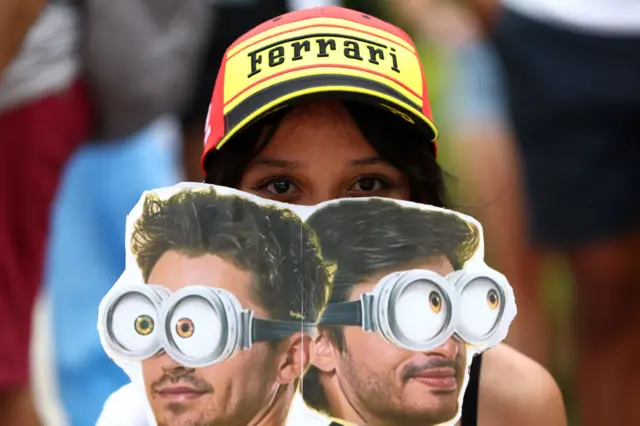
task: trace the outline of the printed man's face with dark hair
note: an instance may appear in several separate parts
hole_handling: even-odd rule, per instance
[[[453,419],[458,411],[458,401],[465,377],[466,357],[466,346],[460,341],[452,337],[442,346],[426,352],[414,352],[402,349],[386,341],[376,333],[365,332],[360,327],[343,327],[344,351],[325,332],[318,343],[314,365],[323,372],[318,376],[331,410],[331,414],[341,418],[362,417],[368,426],[387,424],[418,425],[434,425]],[[455,270],[445,256],[415,262],[402,269],[428,269],[444,276]],[[376,284],[388,271],[371,277],[366,281],[354,286],[348,300],[358,300],[363,293],[371,292]]]
[[[310,406],[338,418],[369,426],[394,424],[425,426],[450,421],[458,414],[459,402],[464,382],[467,362],[467,349],[465,343],[453,337],[436,349],[420,352],[406,350],[386,340],[379,333],[364,331],[362,327],[336,325],[323,330],[315,348],[313,366],[303,382],[303,393],[310,391],[304,399]],[[334,203],[315,212],[307,221],[317,233],[324,258],[335,263],[334,287],[329,304],[360,300],[361,294],[372,292],[380,280],[390,273],[415,269],[429,270],[444,277],[461,268],[476,252],[480,240],[477,228],[460,217],[449,212],[404,207],[390,200],[371,199],[366,201],[346,200]],[[427,296],[412,295],[412,308],[396,310],[394,316],[404,324],[419,323],[411,316],[432,315],[433,321],[446,322],[446,311],[442,310],[442,300],[432,299],[430,292]],[[424,296],[425,312],[417,311],[413,303]],[[428,330],[415,330],[422,336]]]
[[[142,214],[135,224],[131,239],[132,252],[147,284],[159,285],[173,292],[191,286],[210,286],[231,293],[243,308],[252,311],[254,318],[315,322],[326,301],[330,283],[312,231],[293,212],[269,206],[261,206],[240,197],[220,196],[211,188],[204,191],[181,190],[166,200],[152,194],[145,199]],[[232,425],[249,424],[266,413],[277,423],[288,411],[294,386],[309,362],[311,338],[308,334],[296,332],[282,339],[258,342],[220,362],[198,369],[183,367],[164,352],[142,362],[147,397],[159,425],[184,426]],[[214,334],[198,324],[210,324],[205,306],[184,303],[184,319],[176,306],[172,312],[177,325],[192,318],[193,338],[201,331],[199,342]]]
[[[142,363],[147,396],[159,425],[201,425],[218,424],[248,424],[255,415],[257,407],[267,407],[271,402],[276,387],[294,382],[302,370],[301,360],[308,359],[308,353],[303,353],[300,335],[296,339],[285,339],[275,347],[266,343],[256,344],[251,349],[242,351],[224,362],[203,368],[193,369],[182,367],[164,353]],[[215,255],[189,256],[177,251],[169,251],[163,254],[152,270],[149,282],[163,286],[172,291],[194,284],[213,286],[230,291],[244,307],[252,310],[257,318],[269,318],[268,312],[255,301],[255,296],[252,290],[254,277],[227,259]]]

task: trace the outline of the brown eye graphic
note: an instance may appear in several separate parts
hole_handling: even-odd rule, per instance
[[[500,298],[498,292],[494,289],[490,289],[487,293],[487,301],[488,305],[492,310],[496,310],[500,308]]]
[[[432,291],[429,296],[429,305],[432,311],[433,312],[437,314],[441,312],[442,308],[442,299],[440,294],[436,291]]]
[[[178,320],[176,324],[176,332],[180,337],[184,338],[188,338],[194,335],[195,327],[192,320],[188,318],[183,318]]]

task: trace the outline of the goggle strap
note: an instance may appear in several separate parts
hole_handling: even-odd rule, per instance
[[[362,326],[363,322],[362,303],[359,299],[355,301],[332,303],[328,304],[319,322],[319,325],[326,326]]]
[[[252,331],[252,343],[277,340],[288,337],[298,332],[313,333],[316,328],[314,324],[306,322],[279,320],[253,318]]]

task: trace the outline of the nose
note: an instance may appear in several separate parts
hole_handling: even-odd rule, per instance
[[[185,374],[192,371],[195,371],[195,369],[183,366],[177,362],[172,358],[165,353],[167,352],[163,352],[157,356],[156,361],[159,363],[160,367],[164,374],[172,375],[176,375]]]
[[[432,350],[425,352],[429,355],[438,355],[446,359],[455,359],[458,355],[461,348],[462,343],[455,337],[450,337],[445,343],[438,347]]]
[[[316,188],[309,188],[301,198],[295,203],[298,204],[307,206],[311,206],[330,200],[342,198],[345,196],[329,187],[318,187]]]
[[[172,365],[164,365],[161,367],[164,374],[171,376],[181,376],[193,373],[195,369],[182,366],[174,362]]]

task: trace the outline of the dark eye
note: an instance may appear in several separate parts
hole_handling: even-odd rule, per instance
[[[353,190],[361,192],[371,192],[376,191],[381,189],[386,186],[380,179],[372,177],[362,177],[355,182],[352,186]]]
[[[286,202],[293,202],[296,197],[302,192],[299,186],[292,177],[285,176],[273,176],[264,178],[256,185],[251,187],[252,192],[266,198]]]
[[[281,195],[289,193],[293,187],[293,183],[287,180],[281,179],[275,179],[265,184],[265,188],[270,192]]]

